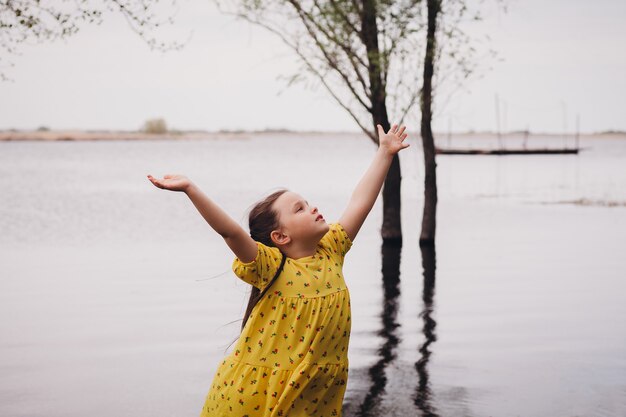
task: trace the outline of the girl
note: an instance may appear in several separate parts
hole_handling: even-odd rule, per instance
[[[185,192],[211,227],[222,236],[236,256],[232,266],[236,275],[253,287],[239,340],[231,354],[218,367],[200,417],[217,416],[256,417],[294,416],[340,416],[348,373],[348,348],[351,325],[349,294],[342,273],[344,257],[376,200],[394,155],[407,146],[405,128],[394,125],[387,133],[378,125],[379,147],[373,161],[354,191],[346,209],[338,222],[327,224],[323,216],[301,196],[285,189],[275,192],[256,205],[249,214],[250,235],[183,175],[167,175],[161,180],[148,175],[149,180],[158,188]]]

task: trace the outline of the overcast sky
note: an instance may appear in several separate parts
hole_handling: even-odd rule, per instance
[[[303,130],[358,130],[353,121],[323,89],[312,90],[301,85],[289,87],[278,77],[289,75],[298,67],[295,56],[274,36],[258,27],[219,13],[210,0],[178,0],[177,23],[164,35],[182,40],[191,37],[184,50],[166,53],[152,52],[119,15],[107,15],[102,25],[86,27],[67,41],[22,46],[21,55],[13,58],[14,67],[5,70],[15,81],[0,83],[0,129],[32,129],[43,126],[59,129],[139,129],[146,119],[163,116],[171,128],[205,130],[284,128]],[[438,101],[434,126],[436,131],[496,130],[495,95],[499,96],[502,129],[507,130],[529,129],[536,132],[561,132],[565,126],[572,131],[579,113],[581,131],[589,132],[613,129],[626,130],[626,0],[584,0],[509,0],[506,13],[487,0],[484,9],[485,20],[475,29],[491,36],[490,46],[500,54],[479,76],[471,79],[444,104]]]

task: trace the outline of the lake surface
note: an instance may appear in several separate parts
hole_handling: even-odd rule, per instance
[[[157,189],[145,177],[183,172],[244,226],[250,205],[278,187],[288,187],[318,206],[328,222],[337,220],[376,150],[373,144],[359,135],[254,135],[223,139],[120,142],[0,142],[0,416],[198,416],[219,361],[238,332],[248,289],[230,270],[233,254],[202,218],[185,195]],[[581,155],[505,156],[442,156],[438,158],[439,203],[436,252],[421,252],[417,243],[421,221],[423,164],[419,141],[401,153],[404,245],[401,249],[380,246],[382,199],[377,202],[346,258],[344,273],[352,295],[353,327],[349,353],[350,373],[344,404],[345,416],[535,416],[540,417],[625,416],[626,408],[626,139],[583,137]],[[491,146],[493,139],[455,139],[451,145]],[[534,138],[532,144],[563,145],[552,138]]]

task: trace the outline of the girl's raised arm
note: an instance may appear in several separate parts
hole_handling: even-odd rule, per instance
[[[165,175],[163,179],[157,179],[148,174],[148,178],[156,187],[173,191],[180,191],[185,192],[202,216],[213,229],[224,238],[226,243],[237,257],[244,263],[250,262],[256,258],[258,248],[256,243],[241,226],[207,196],[192,182],[187,177],[180,175]]]
[[[342,225],[351,241],[355,238],[357,234],[374,204],[379,194],[392,161],[394,155],[410,145],[403,142],[409,134],[404,133],[405,125],[398,129],[398,125],[393,125],[389,132],[385,133],[381,125],[377,125],[379,138],[379,147],[372,163],[360,181],[357,185],[345,210],[338,222]]]

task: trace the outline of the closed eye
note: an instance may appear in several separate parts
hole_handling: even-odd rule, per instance
[[[298,207],[299,208],[295,211],[298,212],[300,211],[303,210],[303,206],[301,202],[299,202]],[[308,202],[305,201],[305,202],[308,206]]]

